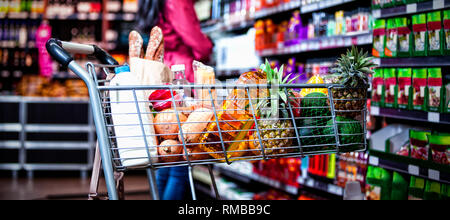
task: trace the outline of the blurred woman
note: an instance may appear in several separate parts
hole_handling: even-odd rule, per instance
[[[137,19],[139,29],[144,33],[149,33],[154,26],[159,26],[163,32],[165,44],[165,51],[164,62],[169,68],[173,65],[184,64],[186,68],[186,77],[189,82],[194,82],[194,72],[192,66],[193,60],[206,61],[209,57],[212,51],[212,42],[201,31],[200,23],[194,9],[194,0],[139,0],[139,9]],[[181,200],[183,199],[189,185],[188,178],[188,167],[176,167],[172,168],[161,169],[157,171],[157,182],[159,195],[162,200]]]

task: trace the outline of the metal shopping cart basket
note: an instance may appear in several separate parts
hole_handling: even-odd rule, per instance
[[[62,65],[66,66],[81,78],[88,87],[98,139],[98,143],[109,199],[116,200],[118,196],[114,175],[115,170],[122,172],[138,169],[146,169],[153,199],[159,199],[155,178],[155,169],[182,166],[189,166],[189,178],[193,199],[196,199],[192,170],[193,165],[207,165],[211,176],[212,186],[217,198],[219,197],[212,169],[213,163],[225,163],[230,164],[237,161],[252,161],[291,157],[301,157],[314,155],[363,151],[367,150],[366,127],[367,105],[367,88],[345,88],[341,85],[331,84],[311,84],[277,85],[277,90],[285,94],[288,100],[279,110],[277,117],[262,117],[260,113],[271,108],[264,105],[264,100],[271,104],[274,97],[268,97],[266,93],[269,89],[267,84],[252,84],[228,83],[212,85],[159,85],[111,86],[106,76],[114,73],[114,68],[120,66],[111,56],[97,46],[83,45],[51,39],[47,43],[47,49],[50,55]],[[150,100],[144,95],[146,91],[168,91],[171,108],[158,112],[151,108],[152,104],[168,100]],[[103,65],[88,63],[85,69],[75,62],[69,53],[93,54]],[[185,108],[177,95],[181,91],[194,91],[202,96],[193,101],[195,107]],[[350,92],[358,92],[363,94],[360,99],[341,97]],[[300,97],[296,91],[308,92]],[[100,72],[104,73],[101,79],[97,78]],[[116,98],[124,94],[127,98]]]

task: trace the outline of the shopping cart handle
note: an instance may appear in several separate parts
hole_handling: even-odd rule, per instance
[[[74,54],[79,54],[92,55],[96,57],[102,64],[113,65],[119,65],[119,63],[110,55],[105,51],[99,47],[95,45],[77,44],[79,43],[66,42],[55,39],[50,39],[47,43],[47,50],[52,57],[59,62],[62,66],[67,66],[73,59],[69,53]]]
[[[46,48],[48,52],[53,58],[54,59],[63,66],[66,67],[74,60],[72,56],[64,49],[63,49],[59,40],[53,39],[49,39],[46,44]]]

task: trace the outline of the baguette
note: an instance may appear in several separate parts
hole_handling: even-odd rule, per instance
[[[151,31],[148,45],[145,56],[145,59],[154,61],[163,62],[164,52],[164,39],[162,31],[159,27],[155,26]]]
[[[142,53],[143,47],[143,39],[141,35],[136,31],[132,31],[129,35],[129,58],[140,58]]]

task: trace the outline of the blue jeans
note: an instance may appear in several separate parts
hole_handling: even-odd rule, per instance
[[[157,170],[157,177],[156,177],[159,195],[161,200],[183,200],[189,183],[188,178],[188,167],[174,167],[172,168],[165,168]]]

